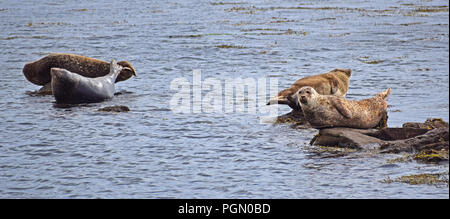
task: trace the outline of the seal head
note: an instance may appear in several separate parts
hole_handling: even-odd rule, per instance
[[[298,95],[298,102],[302,104],[308,104],[308,101],[317,93],[312,87],[306,86],[308,87],[303,87],[303,88],[299,90]]]
[[[137,77],[135,69],[133,67],[130,62],[126,61],[120,61],[116,63],[123,67],[118,76],[115,82],[118,82],[123,81],[128,79],[132,76]]]

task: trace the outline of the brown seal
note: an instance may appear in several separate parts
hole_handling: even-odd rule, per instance
[[[348,89],[349,83],[349,79],[352,73],[351,69],[335,69],[327,73],[305,77],[298,80],[289,88],[279,92],[277,96],[270,99],[267,105],[278,103],[279,104],[285,104],[289,105],[292,109],[297,110],[301,110],[297,101],[297,91],[301,88],[307,86],[313,87],[319,94],[326,95],[330,95],[345,96]]]
[[[23,73],[27,80],[37,85],[45,85],[51,82],[50,68],[60,68],[65,69],[71,72],[75,72],[83,76],[92,78],[106,76],[110,71],[110,63],[97,59],[74,54],[60,53],[54,53],[42,58],[39,60],[32,62],[26,64],[23,69]],[[116,64],[125,67],[120,73],[115,82],[123,81],[129,79],[133,75],[137,74],[129,61],[120,61]]]
[[[297,97],[306,120],[315,128],[343,127],[367,129],[376,127],[380,121],[385,115],[387,107],[386,99],[390,92],[390,88],[383,92],[378,93],[374,97],[357,101],[355,100],[348,100],[343,97],[332,95],[321,95],[313,88],[308,86],[299,89]]]

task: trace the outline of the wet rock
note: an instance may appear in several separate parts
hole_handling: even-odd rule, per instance
[[[279,124],[280,123],[290,123],[295,128],[312,128],[312,127],[305,118],[302,111],[296,110],[292,110],[292,111],[288,113],[281,116],[278,116],[275,123]]]
[[[126,106],[120,105],[118,106],[110,106],[98,109],[98,111],[109,112],[127,112],[131,110]]]
[[[369,133],[370,136],[383,140],[388,141],[399,140],[411,138],[420,135],[424,134],[428,131],[430,131],[428,129],[416,128],[383,128],[373,133]]]
[[[374,135],[378,131],[375,129],[371,129],[367,130],[361,129],[343,128],[337,127],[339,128],[331,128],[321,129],[318,135],[315,136],[311,142],[311,144],[325,146],[343,147],[359,149],[377,149],[384,141],[375,137],[370,136],[371,134]]]
[[[448,123],[442,120],[444,119],[440,118],[428,118],[424,123],[412,122],[408,122],[403,124],[403,128],[408,128],[406,127],[413,128],[419,128],[426,129],[430,130],[431,129],[448,127]]]
[[[444,148],[440,149],[442,150],[428,149],[423,149],[413,156],[413,159],[419,162],[426,163],[433,163],[448,162],[449,155],[449,151]]]
[[[411,138],[391,141],[387,141],[380,146],[381,151],[387,153],[412,152],[421,151],[427,149],[431,149],[439,151],[443,149],[448,151],[449,145],[449,127],[443,128],[438,128],[427,131],[425,134],[419,135]]]
[[[39,90],[35,91],[27,91],[26,94],[32,96],[41,96],[52,95],[52,92],[51,83],[47,83],[47,84],[40,88]]]
[[[398,182],[405,183],[413,185],[427,184],[432,185],[445,185],[446,183],[447,187],[449,183],[448,174],[448,170],[447,172],[437,173],[433,173],[415,174],[411,175],[403,176],[393,179],[388,178],[381,181],[381,182],[386,183],[391,183]]]
[[[325,146],[344,147],[360,149],[379,149],[383,153],[416,152],[414,159],[423,162],[438,162],[448,160],[449,154],[449,127],[447,123],[441,119],[427,119],[426,123],[405,123],[402,128],[393,128],[371,129],[366,130],[347,128],[331,128],[321,129],[317,135],[311,140],[310,144]]]
[[[116,93],[115,91],[114,96],[124,95],[126,94],[130,94],[134,93],[129,91],[123,90],[117,92]]]

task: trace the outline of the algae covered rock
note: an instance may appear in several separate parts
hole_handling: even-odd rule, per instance
[[[296,110],[292,110],[292,111],[288,113],[277,117],[276,122],[274,122],[278,124],[282,123],[286,123],[293,124],[291,125],[295,128],[312,128],[311,126],[305,118],[302,111]]]
[[[118,106],[110,106],[98,109],[98,111],[109,112],[127,112],[131,110],[126,106],[120,105]]]

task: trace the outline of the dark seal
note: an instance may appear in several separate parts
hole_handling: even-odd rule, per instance
[[[98,102],[113,98],[115,91],[115,82],[123,67],[119,66],[113,59],[110,64],[110,73],[102,77],[92,78],[85,77],[77,73],[73,73],[65,69],[57,68],[51,68],[51,80],[52,92],[58,104],[62,103],[67,104],[89,103]]]

